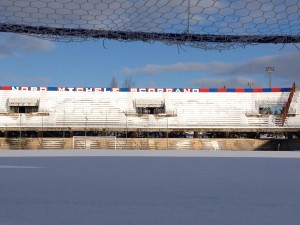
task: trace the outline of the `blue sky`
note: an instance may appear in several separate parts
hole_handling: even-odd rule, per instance
[[[119,87],[123,87],[123,82],[126,77],[131,77],[137,87],[224,87],[247,87],[248,82],[254,82],[254,87],[268,87],[268,76],[265,70],[265,66],[275,66],[272,82],[273,87],[290,87],[295,80],[299,85],[300,57],[300,51],[295,45],[272,45],[274,44],[248,46],[231,50],[218,51],[214,50],[207,50],[166,44],[158,42],[152,44],[140,42],[123,42],[106,40],[77,42],[54,42],[16,34],[0,33],[0,72],[1,86],[7,85],[18,86],[58,86],[81,87],[109,87],[112,77],[115,76],[119,83]]]

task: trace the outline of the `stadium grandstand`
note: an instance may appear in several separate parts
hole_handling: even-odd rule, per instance
[[[299,139],[300,123],[299,113],[300,109],[299,98],[299,89],[294,82],[292,88],[140,88],[62,87],[46,87],[0,86],[0,112],[1,148],[63,148],[160,149],[211,149],[215,150],[230,149],[265,149],[259,145],[259,141],[264,144],[266,149],[273,150],[279,148],[283,149],[284,145],[290,145]],[[265,139],[272,140],[272,145],[267,147]],[[294,148],[290,146],[285,146],[286,151]]]
[[[299,111],[299,89],[294,83],[290,88],[164,88],[109,88],[0,86],[0,107],[1,149],[68,149],[72,148],[121,149],[193,149],[216,150],[300,150],[299,135],[300,128]],[[296,44],[300,42],[299,8],[300,0],[242,0],[238,1],[226,0],[219,1],[211,0],[130,0],[0,0],[0,32],[9,32],[57,41],[78,41],[106,39],[125,41],[162,42],[168,44],[193,47],[208,50],[224,50],[256,44]]]

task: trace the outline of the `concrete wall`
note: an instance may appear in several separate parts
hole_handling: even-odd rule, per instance
[[[0,150],[11,149],[79,149],[117,149],[152,150],[234,150],[242,150],[275,151],[287,151],[300,150],[300,139],[270,139],[266,140],[258,139],[240,139],[234,138],[223,139],[215,138],[211,139],[205,138],[201,139],[197,138],[130,138],[117,138],[119,139],[100,137],[97,138],[81,137],[75,140],[72,138],[24,138],[20,139],[14,138],[0,138]]]

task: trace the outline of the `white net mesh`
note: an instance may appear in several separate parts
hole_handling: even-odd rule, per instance
[[[43,38],[68,41],[105,38],[126,41],[134,41],[139,40],[149,42],[160,41],[170,44],[176,44],[208,49],[226,49],[248,44],[267,43],[298,43],[300,39],[300,0],[178,0],[57,0],[0,0],[0,32],[13,32],[37,36]]]

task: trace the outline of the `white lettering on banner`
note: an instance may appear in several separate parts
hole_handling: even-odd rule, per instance
[[[138,92],[138,89],[136,88],[130,88],[130,92]]]
[[[85,88],[85,91],[88,92],[93,92],[93,88]]]
[[[42,91],[47,91],[49,89],[46,87],[39,87],[39,90]]]
[[[30,89],[27,87],[21,87],[21,91],[28,91]]]
[[[2,90],[23,91],[53,91],[84,92],[147,92],[151,93],[160,92],[166,92],[189,93],[194,92],[192,93],[209,92],[228,92],[230,91],[225,88],[217,88],[212,90],[208,88],[107,88],[95,87],[97,88],[89,87],[88,88],[82,87],[41,87],[35,86],[31,87],[27,86],[2,86]],[[289,89],[284,90],[280,88],[276,90],[272,89],[271,92],[275,91],[276,92],[278,91],[287,92]],[[262,89],[258,90],[257,88],[255,92],[261,92],[264,90]],[[239,89],[235,89],[232,91],[237,92],[241,92]],[[243,90],[242,92],[244,92],[244,88]],[[1,90],[1,85],[0,88]]]
[[[66,88],[64,87],[58,87],[58,91],[66,91]]]
[[[120,88],[112,88],[112,92],[120,92]]]
[[[30,90],[33,91],[38,91],[38,87],[30,87]]]

